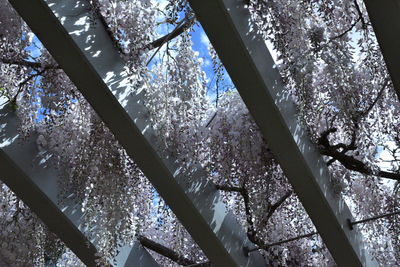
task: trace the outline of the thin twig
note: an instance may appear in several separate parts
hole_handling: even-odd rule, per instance
[[[361,21],[364,26],[367,25],[366,21],[364,19],[362,12],[358,3],[357,0],[355,0],[353,1],[357,11],[360,19],[361,19]]]
[[[185,17],[178,25],[175,29],[166,36],[163,39],[160,45],[157,49],[152,55],[149,59],[146,64],[146,66],[148,66],[152,60],[162,47],[162,46],[170,40],[174,36],[176,32],[180,31],[181,27],[182,26],[188,21],[193,21],[194,19],[193,17],[189,18]]]
[[[35,73],[29,76],[18,85],[19,87],[17,92],[10,102],[15,104],[18,96],[22,91],[23,86],[29,82],[29,81],[38,76],[40,76],[45,73],[48,69],[43,69],[42,71]]]
[[[363,17],[359,17],[356,21],[351,24],[350,27],[340,34],[329,39],[329,41],[325,44],[327,44],[339,38],[341,38],[347,34],[349,32],[353,30],[353,29],[356,25],[361,19]]]
[[[365,117],[373,108],[380,98],[384,91],[384,90],[387,86],[390,80],[389,77],[387,77],[384,82],[374,101],[371,104],[365,111],[360,114],[360,117]]]
[[[61,68],[57,65],[43,65],[42,63],[38,62],[33,62],[25,60],[13,59],[4,58],[0,58],[0,61],[5,64],[15,65],[27,67],[32,68],[36,70],[41,69],[59,69]]]

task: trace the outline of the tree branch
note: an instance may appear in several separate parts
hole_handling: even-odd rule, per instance
[[[24,60],[16,59],[0,58],[0,61],[5,64],[16,65],[22,66],[35,69],[35,70],[42,69],[59,69],[61,68],[57,65],[42,65],[42,63],[38,62],[32,62]]]
[[[182,21],[178,23],[178,26],[171,32],[165,35],[150,43],[147,47],[150,49],[152,49],[160,47],[166,43],[167,42],[177,37],[181,34],[193,24],[194,20],[194,18],[191,18],[184,21],[186,22],[182,23]]]
[[[243,187],[230,186],[222,185],[216,185],[216,188],[219,190],[230,192],[237,192],[241,194],[242,194],[243,190]]]
[[[249,195],[247,190],[244,186],[240,187],[220,185],[216,185],[216,189],[231,192],[235,192],[240,194],[243,198],[245,209],[246,218],[248,226],[247,229],[247,235],[250,241],[257,245],[259,247],[263,249],[267,249],[268,247],[266,243],[257,236],[257,232],[254,226],[253,217],[251,213]],[[281,197],[277,202],[269,207],[268,212],[266,216],[266,222],[273,214],[285,201],[287,199],[291,196],[292,192],[290,189],[286,194]]]
[[[352,156],[344,154],[351,150],[356,150],[355,141],[355,133],[353,133],[352,140],[350,144],[345,146],[342,151],[337,151],[338,147],[330,145],[328,138],[329,134],[336,132],[337,128],[331,128],[323,132],[322,132],[318,141],[319,147],[321,154],[331,157],[335,160],[339,161],[346,169],[358,172],[362,174],[369,175],[373,175],[378,177],[390,179],[400,181],[400,173],[390,172],[384,171],[379,169],[375,171],[372,167],[370,167],[362,161],[355,158]],[[328,164],[332,163],[331,159]]]
[[[362,12],[358,3],[357,0],[352,1],[354,2],[355,7],[363,25],[363,26],[367,25],[366,21],[364,19]]]
[[[175,38],[184,32],[188,28],[192,25],[195,19],[194,16],[190,18],[186,18],[178,24],[178,25],[173,31],[158,39],[146,45],[146,49],[147,48],[151,50],[156,48],[160,48],[162,46],[167,42]],[[114,33],[108,24],[105,18],[101,13],[99,8],[101,4],[96,0],[92,0],[92,6],[97,18],[98,18],[108,34],[115,46],[122,55],[126,55],[123,48],[121,44],[115,37]]]
[[[293,192],[290,190],[280,198],[277,202],[272,205],[271,206],[267,214],[266,220],[268,221],[268,220],[279,207],[291,196]]]
[[[185,266],[192,265],[196,264],[196,262],[181,255],[180,255],[176,252],[162,245],[151,240],[144,236],[139,235],[141,236],[138,236],[138,240],[141,244],[143,246],[163,256],[168,258],[173,261],[181,265]]]
[[[15,106],[17,99],[18,96],[22,91],[23,86],[29,82],[29,81],[38,76],[40,76],[45,73],[48,69],[45,68],[39,72],[32,74],[26,78],[26,79],[19,83],[19,87],[17,92],[10,102],[14,104]]]
[[[390,80],[389,77],[387,77],[384,82],[374,101],[371,104],[365,111],[360,114],[360,118],[361,118],[367,115],[371,111],[378,101],[383,93],[385,88],[386,88]]]
[[[252,215],[250,210],[249,197],[248,193],[244,186],[239,187],[231,186],[220,185],[216,185],[217,189],[229,192],[235,192],[239,193],[242,197],[244,202],[246,218],[248,226],[247,229],[247,235],[250,241],[256,244],[259,244],[260,242],[257,237],[255,227],[254,229],[254,224]]]
[[[170,40],[173,35],[175,35],[175,32],[179,30],[181,26],[188,22],[189,21],[194,21],[194,17],[189,17],[191,18],[186,17],[181,21],[180,21],[178,25],[173,31],[169,33],[164,37],[163,36],[163,41],[157,48],[157,49],[147,61],[146,65],[147,67],[158,52],[159,52],[162,46]],[[181,34],[183,32],[182,30]]]
[[[340,34],[331,38],[332,39],[329,39],[328,43],[329,43],[334,40],[337,39],[342,38],[344,36],[354,28],[361,19],[363,17],[359,17],[356,21],[351,24],[350,27]]]

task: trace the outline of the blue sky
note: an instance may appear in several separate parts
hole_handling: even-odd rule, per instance
[[[213,69],[213,64],[208,49],[209,45],[209,41],[202,27],[197,23],[193,28],[193,29],[190,33],[192,38],[193,46],[193,50],[198,52],[201,59],[202,57],[202,70],[206,73],[208,85],[208,97],[210,101],[214,102],[216,97],[215,86],[215,77]],[[32,34],[26,37],[32,40],[32,44],[26,49],[29,51],[30,57],[26,59],[29,61],[35,61],[35,58],[39,57],[41,53],[42,44],[35,35]],[[169,25],[164,23],[159,26],[156,34],[155,39],[166,34],[167,34],[173,30],[175,26],[173,25]],[[219,91],[219,95],[228,88],[230,89],[232,88],[232,84],[228,75],[226,75],[224,85]],[[159,3],[159,9],[164,9],[168,2],[165,0],[153,0]],[[159,22],[165,20],[165,17],[161,17],[155,20]],[[182,20],[185,14],[181,14],[181,18]],[[40,121],[41,114],[38,114],[39,119]],[[44,112],[41,109],[39,113]]]
[[[193,46],[192,45],[193,50],[199,52],[199,57],[203,59],[202,69],[206,73],[208,85],[208,97],[211,102],[215,101],[216,92],[215,89],[215,80],[212,60],[208,50],[209,45],[209,41],[202,27],[197,23],[193,28],[193,29],[190,33],[192,38]],[[221,92],[234,88],[229,76],[225,72],[223,84],[220,87],[219,91],[219,95],[221,95]],[[158,37],[164,36],[173,30],[175,26],[165,24],[161,24],[157,30]],[[161,10],[165,10],[168,3],[168,0],[152,0],[158,4],[158,8]],[[160,22],[166,19],[162,16],[158,18],[156,20]],[[182,20],[185,16],[182,12],[179,19]]]
[[[199,52],[199,56],[203,59],[203,70],[207,73],[207,77],[211,77],[213,73],[212,67],[212,63],[210,55],[208,50],[209,42],[208,38],[205,33],[201,26],[197,25],[195,25],[194,29],[191,33],[193,44],[193,48],[194,50]]]

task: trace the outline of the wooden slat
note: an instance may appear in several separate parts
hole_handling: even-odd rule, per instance
[[[192,7],[246,105],[259,127],[269,146],[276,157],[306,210],[335,260],[339,266],[373,266],[377,263],[372,262],[364,247],[361,235],[357,230],[351,230],[348,225],[347,220],[352,219],[351,213],[343,199],[335,194],[329,182],[329,174],[325,163],[310,141],[306,131],[301,126],[296,119],[296,110],[290,96],[285,92],[283,82],[272,58],[262,38],[250,30],[250,15],[243,0],[189,0]]]
[[[257,251],[247,258],[242,248],[251,244],[244,230],[239,224],[232,213],[227,210],[222,198],[212,182],[208,181],[206,172],[198,165],[189,167],[187,171],[183,171],[173,158],[158,153],[163,150],[150,124],[149,115],[143,104],[143,94],[134,90],[125,71],[126,64],[119,55],[101,23],[89,24],[90,7],[87,2],[82,0],[62,0],[56,1],[30,0],[28,6],[25,0],[9,0],[37,36],[114,134],[120,143],[154,186],[178,218],[215,266],[266,266],[263,258]]]

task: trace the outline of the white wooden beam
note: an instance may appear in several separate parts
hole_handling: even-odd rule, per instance
[[[89,266],[95,266],[95,257],[96,249],[93,245],[82,233],[78,228],[78,224],[81,214],[80,208],[75,205],[73,201],[67,200],[66,210],[62,212],[57,205],[57,196],[58,190],[57,179],[58,175],[54,168],[45,168],[46,162],[39,163],[39,155],[34,136],[19,146],[17,127],[17,120],[14,113],[9,106],[5,106],[0,111],[0,167],[1,171],[0,178],[24,203],[30,207],[50,230],[54,233],[80,258],[82,262]]]
[[[79,257],[82,262],[88,266],[97,266],[95,263],[97,249],[95,248],[96,240],[89,240],[84,234],[81,226],[82,218],[81,205],[77,204],[72,193],[64,202],[61,207],[58,196],[61,191],[58,181],[59,176],[50,154],[41,154],[36,143],[36,134],[32,134],[27,140],[21,140],[18,131],[18,120],[15,113],[9,105],[0,106],[0,178],[24,203],[30,207],[50,230],[54,233]],[[158,266],[154,260],[146,250],[136,241],[133,247],[125,246],[121,248],[114,265],[120,267]]]
[[[30,0],[29,5],[23,0],[10,0],[10,2],[31,28],[114,134],[121,144],[151,182],[210,260],[216,266],[266,266],[263,257],[257,251],[247,258],[242,248],[251,244],[244,230],[239,224],[232,213],[228,211],[221,197],[214,184],[207,179],[206,172],[198,165],[190,167],[188,171],[184,171],[176,163],[174,159],[165,155],[161,156],[158,151],[162,144],[157,144],[157,138],[150,124],[149,115],[143,104],[143,92],[138,92],[133,88],[125,71],[126,64],[121,58],[100,22],[91,25],[89,19],[91,12],[87,1],[81,0],[51,0],[47,1],[39,0]]]
[[[375,266],[364,247],[360,233],[349,228],[347,221],[352,219],[352,215],[343,199],[335,194],[329,180],[329,175],[325,162],[310,141],[306,131],[296,119],[296,110],[290,96],[285,91],[281,77],[269,52],[262,38],[250,30],[250,15],[243,0],[189,0],[192,7],[235,85],[267,141],[269,146],[281,165],[285,173],[336,262],[340,266]]]
[[[400,99],[400,21],[400,0],[364,0],[367,10],[379,44],[396,92]]]

